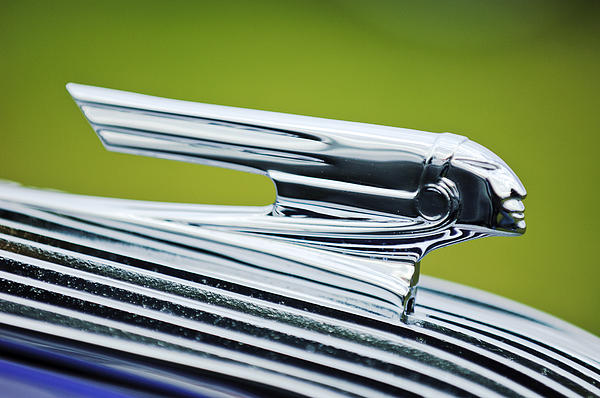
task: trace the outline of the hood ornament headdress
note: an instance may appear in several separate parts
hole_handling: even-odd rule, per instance
[[[140,202],[117,200],[89,203],[85,199],[69,201],[70,211],[78,207],[100,219],[117,221],[162,234],[161,239],[176,241],[181,237],[203,239],[203,251],[215,245],[237,261],[250,262],[253,266],[340,288],[350,293],[337,296],[323,294],[324,299],[342,306],[362,306],[353,297],[357,294],[378,298],[380,303],[365,311],[376,313],[392,306],[400,317],[411,310],[421,258],[431,250],[459,242],[490,235],[517,235],[525,232],[522,200],[527,193],[518,178],[504,162],[489,150],[459,135],[430,133],[406,129],[174,100],[70,83],[67,88],[104,144],[109,150],[225,167],[266,175],[274,182],[277,192],[276,202],[267,207],[204,206],[188,205],[185,209],[144,204]]]

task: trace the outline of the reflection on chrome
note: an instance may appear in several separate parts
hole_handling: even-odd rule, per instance
[[[490,235],[516,235],[525,232],[523,199],[527,193],[519,179],[503,161],[490,151],[464,137],[452,134],[438,134],[406,129],[172,100],[70,83],[67,88],[106,147],[111,150],[225,167],[267,175],[278,189],[275,204],[265,207],[179,205],[87,197],[40,191],[9,185],[0,187],[0,198],[73,217],[167,241],[227,254],[234,261],[303,280],[301,286],[279,276],[270,278],[243,267],[228,270],[233,277],[288,289],[308,290],[329,305],[357,308],[367,313],[388,318],[400,318],[411,308],[418,278],[419,261],[431,250],[463,241]]]

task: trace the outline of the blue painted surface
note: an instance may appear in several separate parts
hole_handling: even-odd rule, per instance
[[[87,397],[120,398],[176,397],[189,398],[252,397],[252,395],[199,375],[192,388],[187,388],[178,382],[175,377],[170,384],[168,375],[160,380],[156,380],[156,374],[151,366],[139,366],[113,353],[98,355],[91,353],[84,355],[77,348],[67,350],[49,341],[35,342],[27,338],[21,338],[16,334],[7,335],[0,331],[0,397],[73,398]],[[110,358],[114,358],[113,366],[110,366]]]
[[[57,374],[53,372],[42,370],[8,361],[4,360],[0,360],[0,395],[10,397],[65,398],[65,397],[80,398],[86,397],[89,398],[130,398],[134,396],[115,391],[114,387],[101,385],[84,380],[68,376]]]

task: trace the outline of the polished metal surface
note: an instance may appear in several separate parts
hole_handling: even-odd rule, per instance
[[[233,167],[270,175],[278,189],[276,204],[260,208],[161,203],[82,196],[29,188],[12,183],[0,183],[0,355],[35,362],[37,350],[53,353],[56,368],[88,379],[117,373],[110,384],[131,389],[130,377],[145,381],[135,389],[154,396],[175,385],[180,396],[229,396],[386,397],[391,396],[568,397],[600,395],[600,340],[566,323],[513,302],[466,287],[423,276],[418,301],[414,296],[420,258],[437,247],[487,235],[516,235],[524,232],[522,185],[509,168],[492,153],[463,137],[174,101],[78,85],[68,87],[108,149]],[[98,363],[103,369],[85,373],[67,364],[75,360]],[[215,390],[207,380],[220,380],[224,388]]]
[[[229,245],[284,258],[297,268],[294,272],[310,269],[310,278],[323,274],[323,283],[332,277],[351,290],[368,288],[364,293],[384,290],[403,311],[410,309],[418,275],[418,263],[430,250],[467,240],[492,235],[515,235],[525,232],[522,198],[527,194],[519,179],[503,161],[490,151],[464,137],[452,134],[438,134],[398,128],[180,101],[70,83],[67,88],[106,147],[112,150],[226,167],[268,175],[277,188],[277,198],[273,206],[257,208],[197,207],[185,214],[173,214],[165,207],[154,209],[106,209],[105,205],[90,211],[122,221],[143,211],[142,220],[175,233],[209,236],[219,245]],[[92,208],[73,199],[71,211]]]
[[[513,302],[463,286],[423,277],[414,311],[402,322],[376,292],[366,293],[359,284],[353,294],[333,280],[328,286],[320,278],[297,274],[287,259],[249,250],[241,261],[240,249],[211,236],[195,234],[188,228],[176,232],[164,229],[163,222],[148,222],[155,211],[183,215],[197,213],[197,205],[173,205],[79,197],[3,184],[0,205],[0,336],[61,353],[70,357],[96,358],[104,367],[148,375],[194,392],[201,388],[193,377],[220,376],[239,386],[260,386],[271,389],[259,396],[357,397],[418,396],[542,397],[555,396],[596,396],[600,394],[600,340],[563,322]],[[102,217],[101,212],[132,214],[128,221]]]

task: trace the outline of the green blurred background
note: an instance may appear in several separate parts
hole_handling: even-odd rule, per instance
[[[66,92],[64,83],[72,81],[174,98],[419,129],[464,134],[498,153],[520,176],[530,195],[525,202],[528,231],[524,238],[488,238],[433,252],[422,262],[423,273],[481,288],[546,311],[600,335],[598,244],[598,152],[600,125],[600,2],[467,1],[410,3],[361,1],[236,2],[122,1],[82,2],[4,2],[0,4],[0,178],[78,193],[142,199],[221,204],[268,204],[274,199],[274,190],[268,178],[215,168],[106,152]]]

